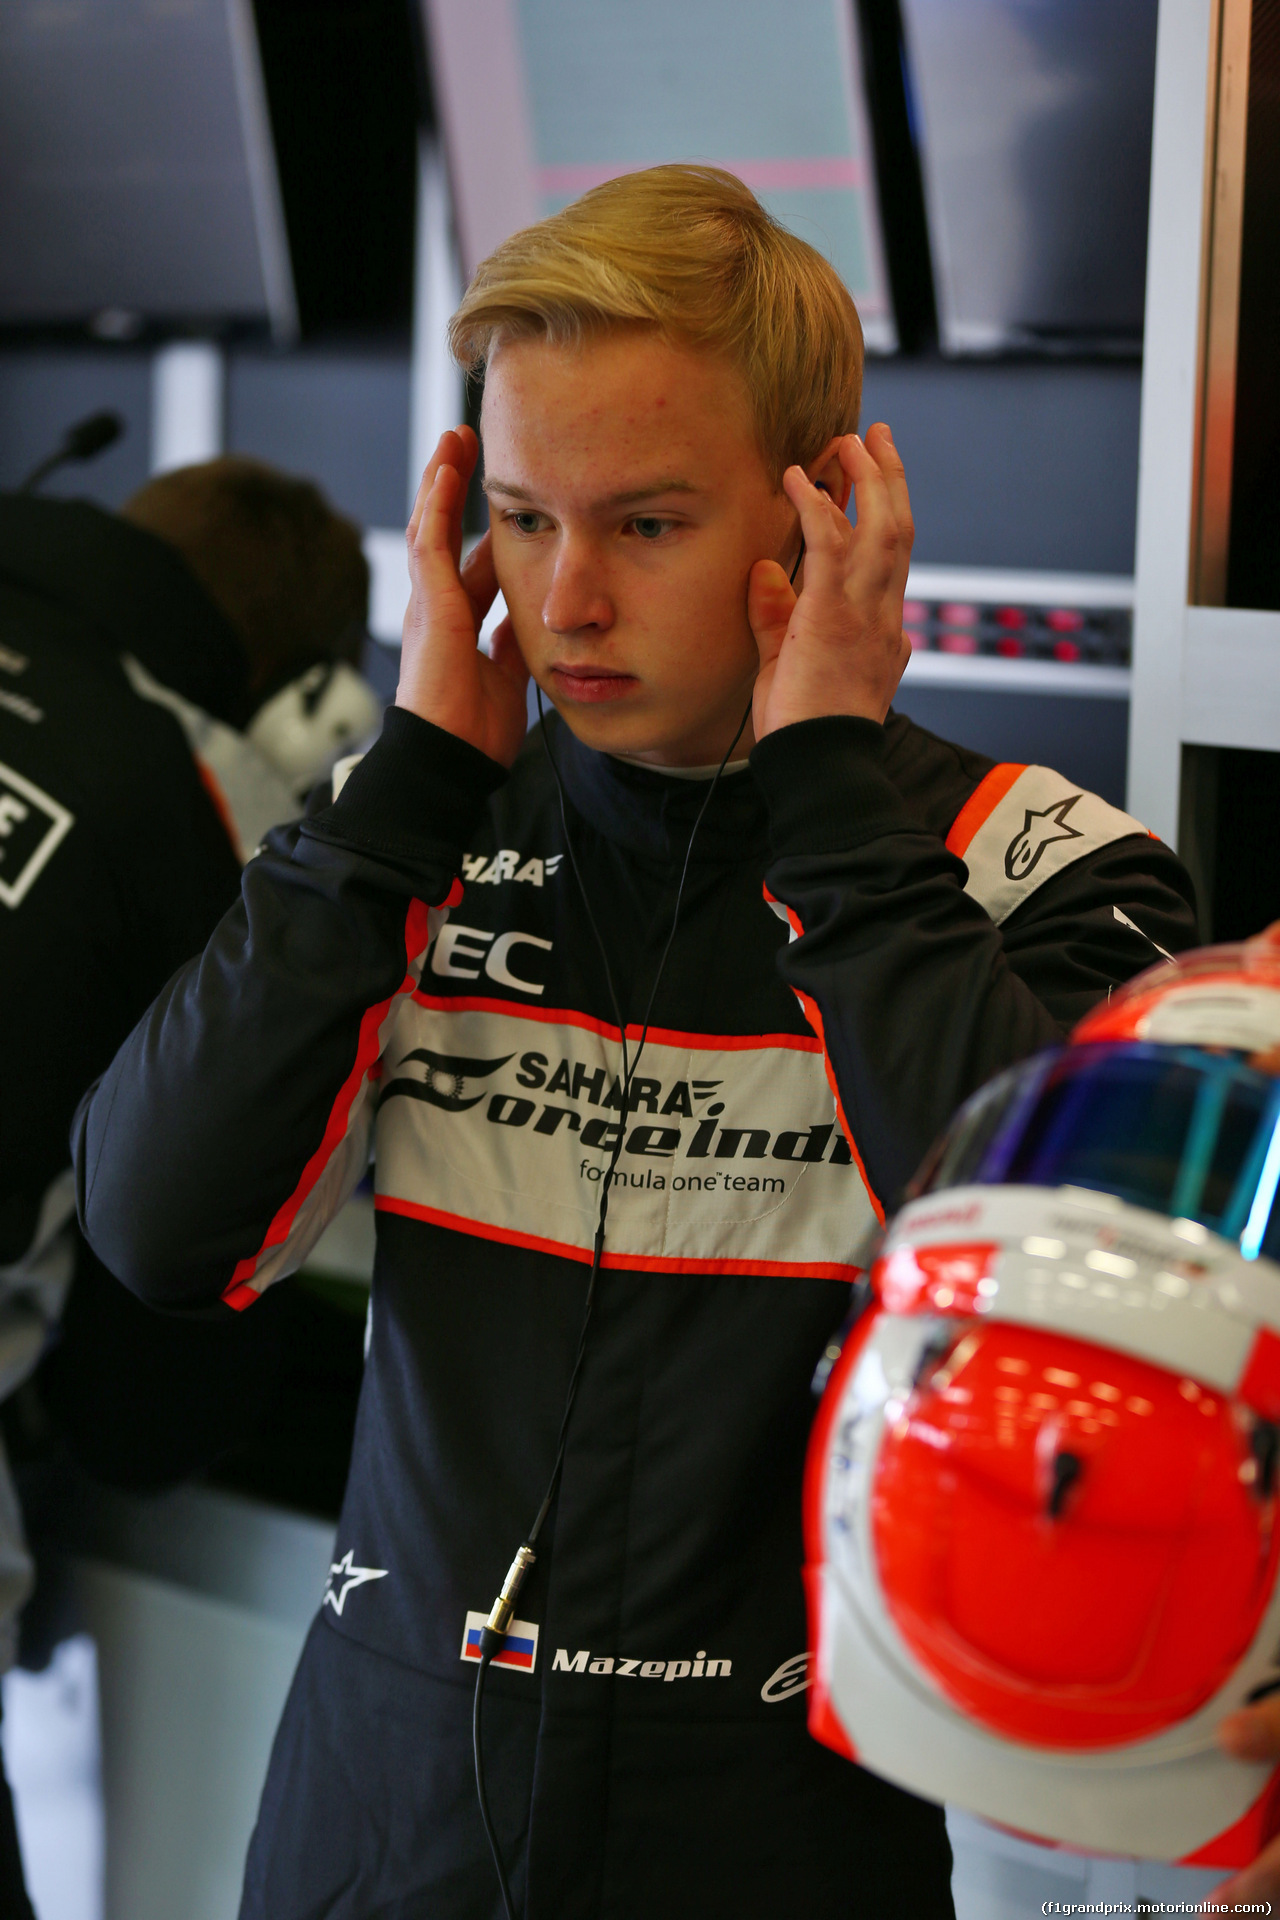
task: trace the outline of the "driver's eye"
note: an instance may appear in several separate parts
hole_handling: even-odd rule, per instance
[[[518,532],[528,534],[534,533],[538,531],[541,518],[539,514],[531,510],[513,512],[509,517],[510,522]]]
[[[632,521],[636,531],[643,539],[650,540],[660,537],[667,530],[667,522],[655,516],[641,516]]]

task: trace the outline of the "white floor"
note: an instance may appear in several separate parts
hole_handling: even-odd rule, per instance
[[[104,1920],[104,1855],[96,1657],[93,1640],[82,1634],[61,1646],[46,1674],[10,1673],[3,1681],[3,1745],[6,1771],[13,1786],[29,1887],[38,1920]],[[1132,1903],[1142,1896],[1167,1902],[1202,1900],[1222,1875],[1145,1863],[1093,1859],[1032,1846],[952,1810],[948,1820],[956,1861],[953,1885],[958,1920],[1023,1920],[1042,1911],[1045,1902]]]
[[[46,1673],[35,1675],[16,1670],[4,1677],[2,1734],[5,1769],[13,1786],[28,1888],[39,1920],[103,1920],[104,1859],[96,1655],[93,1641],[85,1634],[62,1643]]]

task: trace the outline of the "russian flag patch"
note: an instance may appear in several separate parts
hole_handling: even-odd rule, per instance
[[[538,1624],[513,1618],[500,1651],[494,1657],[490,1666],[530,1673],[535,1669],[539,1629]],[[465,1661],[479,1661],[481,1633],[488,1618],[487,1612],[467,1612],[464,1634],[460,1657]]]

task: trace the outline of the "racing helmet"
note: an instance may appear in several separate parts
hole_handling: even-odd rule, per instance
[[[869,1299],[835,1356],[811,1439],[804,1500],[811,1660],[810,1729],[823,1742],[914,1792],[967,1809],[1034,1838],[1100,1852],[1227,1867],[1245,1864],[1280,1823],[1280,1772],[1223,1756],[1214,1737],[1222,1715],[1280,1686],[1280,940],[1275,931],[1243,946],[1208,948],[1149,970],[1087,1016],[1069,1042],[1003,1073],[965,1104],[920,1171],[871,1268]]]

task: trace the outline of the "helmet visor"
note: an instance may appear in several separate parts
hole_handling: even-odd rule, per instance
[[[1001,1184],[1071,1186],[1105,1192],[1137,1206],[1196,1222],[1238,1244],[1244,1256],[1280,1259],[1280,1210],[1275,1203],[1280,1177],[1280,1080],[1246,1064],[1238,1054],[1137,1043],[1074,1046],[1041,1055],[998,1077],[963,1107],[913,1183],[913,1196],[950,1187]]]

